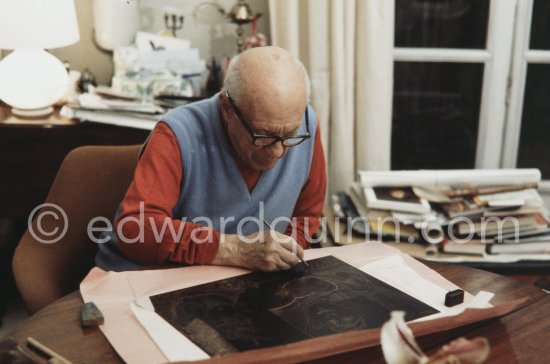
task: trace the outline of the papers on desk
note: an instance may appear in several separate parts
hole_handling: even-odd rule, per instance
[[[211,266],[193,266],[181,268],[155,271],[107,272],[94,268],[81,284],[81,292],[85,301],[94,301],[105,316],[105,324],[99,327],[124,361],[131,363],[147,362],[152,363],[162,362],[183,356],[188,360],[192,358],[199,358],[200,352],[186,345],[181,345],[183,338],[176,338],[177,347],[161,350],[150,337],[148,332],[156,332],[158,326],[152,329],[149,324],[155,316],[145,312],[146,320],[141,317],[136,318],[135,312],[142,313],[144,304],[131,306],[137,298],[149,296],[206,283],[247,273],[245,269]],[[436,289],[440,293],[458,288],[436,272],[397,250],[379,243],[365,243],[336,248],[312,249],[305,252],[306,260],[332,255],[358,268],[364,268],[379,275],[381,278],[399,281],[397,276],[407,272],[408,279],[413,276],[410,272],[415,272],[414,279],[415,287],[424,286],[426,290]],[[380,274],[388,264],[393,267],[393,273]],[[466,293],[465,298],[466,305],[472,301],[472,296]],[[408,281],[405,285],[410,286],[412,282]],[[160,324],[161,329],[167,325]],[[374,265],[366,265],[379,261]],[[380,259],[391,258],[386,261]]]
[[[125,47],[120,47],[114,50],[113,58],[115,69],[111,84],[114,91],[128,96],[139,97],[145,94],[149,96],[158,96],[162,94],[191,97],[200,95],[206,66],[205,61],[200,58],[199,49],[190,47],[190,41],[177,38],[142,32],[137,32],[135,44]]]
[[[123,99],[108,99],[94,93],[85,93],[78,96],[78,107],[84,109],[96,111],[102,111],[125,112],[150,115],[156,115],[164,113],[165,109],[156,105],[151,102],[140,102],[139,100]]]
[[[83,122],[94,122],[112,125],[148,130],[152,130],[159,120],[159,116],[145,114],[123,113],[114,111],[98,110],[93,110],[63,106],[60,111],[60,115],[64,117],[73,119],[74,118],[79,119]]]
[[[165,112],[163,108],[151,103],[143,103],[135,100],[111,99],[107,99],[92,93],[87,93],[79,96],[77,104],[63,106],[60,112],[61,116],[69,118],[77,118],[83,121],[89,121],[148,130],[152,130]]]
[[[147,302],[147,300],[137,300],[131,303],[131,311],[145,329],[151,338],[170,362],[183,361],[195,361],[209,358],[209,355],[207,354],[190,340],[179,332],[155,312],[153,307],[149,299],[148,304],[140,305],[140,303]]]
[[[462,312],[467,308],[488,308],[492,306],[489,303],[494,295],[492,293],[482,291],[473,299],[468,298],[465,303],[452,307],[444,306],[445,296],[448,291],[440,286],[429,281],[422,277],[404,261],[402,257],[398,256],[392,256],[368,264],[361,268],[361,270],[400,290],[440,311],[440,313],[423,318],[418,319],[418,321],[423,321],[440,317],[456,315]]]

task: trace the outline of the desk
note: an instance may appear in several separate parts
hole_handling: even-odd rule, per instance
[[[542,333],[550,332],[550,319],[547,314],[550,309],[550,296],[536,288],[506,277],[466,267],[432,262],[423,262],[434,270],[474,295],[481,290],[490,290],[496,294],[492,302],[498,304],[526,296],[532,300],[531,304],[497,320],[482,324],[476,324],[475,328],[461,328],[460,331],[469,330],[464,336],[471,338],[478,336],[485,336],[490,340],[492,353],[489,363],[515,362],[526,363],[543,363],[550,355],[550,346]],[[120,363],[121,360],[104,337],[98,328],[81,328],[79,318],[81,300],[79,292],[74,292],[43,309],[27,320],[16,330],[7,336],[22,344],[28,336],[32,336],[75,363]],[[347,362],[352,360],[366,362],[382,362],[382,354],[379,346],[371,349],[350,352],[327,358],[321,362]],[[446,340],[457,335],[456,331],[423,337],[420,342],[423,349],[429,353],[435,351],[436,347]]]
[[[37,119],[21,119],[11,114],[10,110],[6,105],[0,104],[0,218],[21,219],[26,219],[33,208],[44,201],[55,176],[65,156],[74,148],[84,145],[120,145],[143,144],[150,131],[87,122],[83,123],[73,120],[60,117],[57,109],[51,116]]]

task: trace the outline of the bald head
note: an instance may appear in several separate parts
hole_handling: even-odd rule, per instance
[[[309,80],[305,69],[302,63],[288,51],[277,47],[260,47],[247,50],[231,61],[224,83],[224,88],[238,104],[249,109],[263,110],[274,109],[280,110],[297,103],[305,107],[309,99]]]
[[[236,158],[249,168],[260,171],[273,168],[279,159],[287,153],[289,146],[283,144],[283,138],[294,136],[303,136],[306,132],[303,127],[309,125],[303,121],[307,114],[305,110],[309,99],[309,80],[303,64],[286,50],[275,47],[260,47],[248,50],[233,59],[229,66],[220,98],[220,113]],[[280,142],[264,145],[256,143],[258,133],[265,137],[280,138]]]

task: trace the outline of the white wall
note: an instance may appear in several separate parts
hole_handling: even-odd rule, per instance
[[[194,0],[139,0],[141,19],[141,29],[145,31],[156,32],[164,28],[164,18],[163,7],[169,7],[181,13],[185,18],[184,28],[176,33],[178,37],[190,40],[192,47],[199,48],[201,57],[208,61],[214,56],[218,58],[224,55],[233,55],[236,51],[236,26],[220,17],[220,21],[212,25],[201,23],[194,18],[193,14],[197,6],[208,1]],[[87,67],[93,72],[99,84],[109,84],[113,73],[112,53],[100,49],[95,45],[93,35],[92,0],[75,0],[81,36],[81,40],[73,46],[52,50],[55,55],[63,61],[69,61],[74,69],[81,70]],[[270,40],[269,27],[268,0],[248,0],[253,12],[263,14],[258,23],[258,31],[264,33]],[[213,0],[228,11],[238,0]],[[251,26],[245,25],[245,34],[249,34]],[[204,6],[199,9],[207,12],[210,12]],[[211,12],[216,15],[213,7]]]

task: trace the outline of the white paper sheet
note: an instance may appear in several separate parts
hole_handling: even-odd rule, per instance
[[[492,170],[487,169],[468,170],[423,170],[401,171],[359,171],[362,187],[389,186],[443,186],[467,184],[474,186],[505,185],[509,184],[536,183],[540,182],[541,178],[541,174],[539,169],[496,169]]]
[[[174,51],[187,50],[190,48],[191,43],[189,40],[181,39],[173,37],[169,37],[147,32],[137,31],[135,38],[135,45],[139,51],[152,51],[151,41],[157,48],[162,47],[166,50]]]
[[[209,358],[210,356],[207,354],[185,336],[178,331],[155,312],[145,307],[136,300],[130,304],[132,312],[145,329],[156,344],[170,362],[183,361],[195,361]],[[149,300],[150,307],[154,307],[152,305]]]
[[[488,303],[494,295],[488,292],[481,292],[474,298],[466,291],[463,304],[451,307],[444,306],[445,296],[448,290],[441,287],[423,278],[404,261],[402,257],[396,255],[367,264],[360,269],[365,272],[440,311],[440,313],[421,318],[419,321],[433,319],[445,316],[449,316],[456,315],[462,312],[467,308],[484,308],[491,307]]]
[[[111,112],[102,112],[77,109],[71,108],[67,106],[63,106],[60,111],[61,116],[69,118],[77,118],[84,122],[88,121],[125,127],[148,130],[152,130],[159,120],[158,116],[137,117],[125,115],[123,113]]]

